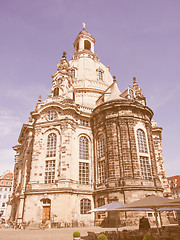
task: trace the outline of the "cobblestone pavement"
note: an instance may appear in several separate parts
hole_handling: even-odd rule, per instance
[[[114,228],[104,228],[92,226],[92,227],[71,228],[69,228],[51,229],[39,230],[22,230],[16,229],[16,230],[11,228],[7,229],[3,228],[0,228],[0,240],[70,240],[74,239],[72,237],[74,231],[79,231],[81,234],[81,236],[87,236],[87,232],[92,231],[98,233],[106,231],[116,231],[116,229]],[[125,228],[128,229],[128,227]]]

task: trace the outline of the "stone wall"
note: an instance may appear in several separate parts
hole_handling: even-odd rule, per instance
[[[163,189],[157,173],[158,172],[154,146],[152,135],[152,130],[151,119],[153,115],[152,111],[149,108],[138,103],[127,100],[114,100],[98,106],[93,112],[91,125],[92,125],[94,140],[94,145],[97,146],[97,138],[100,133],[103,133],[105,137],[105,160],[106,168],[105,172],[106,178],[105,182],[100,184],[98,180],[98,160],[97,147],[95,147],[95,156],[94,163],[96,176],[95,179],[95,187],[94,192],[95,206],[97,207],[98,198],[104,198],[106,204],[117,200],[120,202],[128,203],[152,194],[162,196]],[[139,155],[148,157],[151,170],[151,179],[144,179],[141,173]],[[146,139],[148,152],[146,153],[139,153],[136,132],[139,128],[144,131]],[[128,214],[133,216],[133,212]]]

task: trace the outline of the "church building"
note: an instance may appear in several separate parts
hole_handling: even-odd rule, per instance
[[[152,120],[153,112],[146,104],[146,100],[134,76],[132,83],[123,92],[119,90],[116,79],[110,72],[110,68],[102,64],[94,50],[95,40],[84,26],[74,41],[74,54],[70,62],[66,58],[66,51],[57,65],[57,71],[52,77],[52,88],[46,100],[42,101],[40,96],[34,109],[30,114],[29,122],[23,125],[19,136],[17,145],[12,148],[16,151],[15,158],[13,191],[8,203],[8,213],[6,218],[15,221],[36,222],[49,221],[60,222],[61,226],[77,224],[78,226],[100,224],[105,216],[87,213],[91,209],[115,201],[128,203],[154,193],[159,196],[168,196],[169,188],[166,176],[161,144],[161,138],[162,128],[158,126],[156,122]]]

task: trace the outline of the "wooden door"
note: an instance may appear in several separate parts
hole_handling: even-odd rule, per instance
[[[50,220],[50,206],[43,206],[43,210],[42,221]]]

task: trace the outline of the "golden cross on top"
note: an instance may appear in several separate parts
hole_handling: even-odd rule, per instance
[[[84,23],[82,23],[83,27],[83,30],[85,30],[85,28],[86,24]]]

